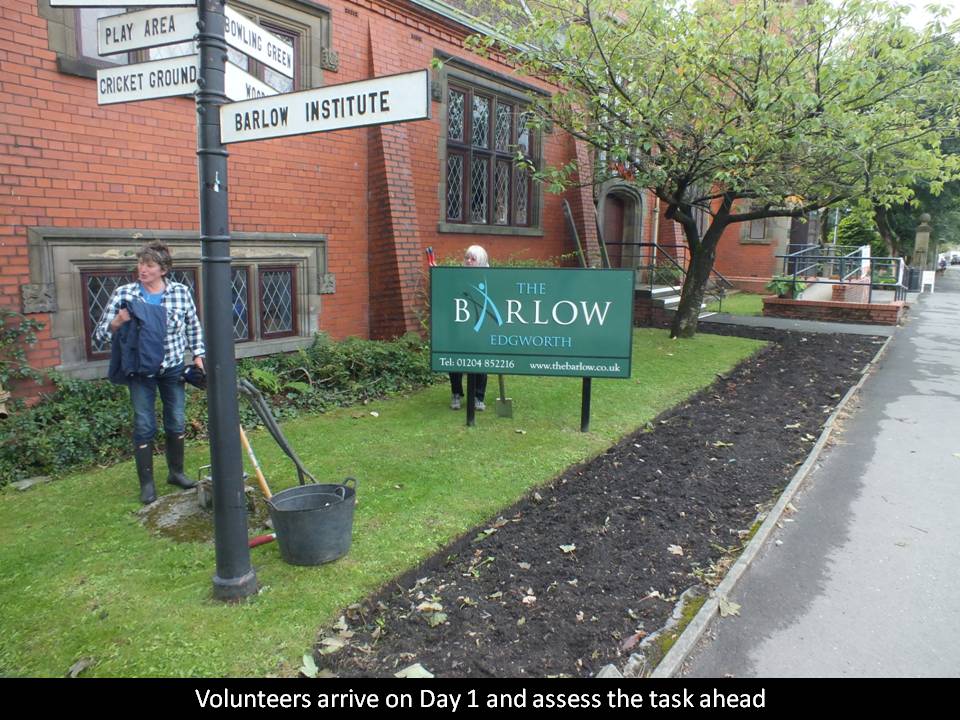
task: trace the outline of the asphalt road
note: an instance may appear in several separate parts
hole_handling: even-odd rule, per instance
[[[779,527],[749,567],[729,598],[741,606],[739,616],[718,617],[680,669],[684,677],[960,677],[960,267],[954,266],[937,278],[935,292],[922,294],[862,390],[832,447],[825,451]]]

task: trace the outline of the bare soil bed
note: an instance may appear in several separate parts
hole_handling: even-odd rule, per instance
[[[732,558],[746,542],[761,513],[771,505],[809,453],[826,419],[878,350],[883,338],[846,335],[805,334],[704,323],[699,331],[766,339],[770,345],[685,403],[669,411],[587,463],[576,466],[446,548],[362,603],[346,609],[338,625],[320,631],[314,654],[318,666],[338,676],[389,676],[418,664],[435,676],[474,677],[594,676],[608,662],[621,667],[647,638],[665,626],[681,594],[691,587],[718,582]]]

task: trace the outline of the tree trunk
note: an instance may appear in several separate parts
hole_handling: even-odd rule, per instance
[[[895,257],[899,256],[899,238],[896,233],[890,225],[886,210],[884,207],[878,205],[874,207],[874,218],[881,237],[884,243],[889,257]]]
[[[705,292],[714,263],[716,251],[716,240],[708,243],[705,239],[701,246],[695,250],[691,250],[691,260],[684,282],[680,303],[671,327],[671,338],[689,338],[695,335]]]

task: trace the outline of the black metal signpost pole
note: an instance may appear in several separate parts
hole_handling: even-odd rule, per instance
[[[209,428],[213,485],[216,573],[213,579],[213,595],[217,600],[238,601],[258,591],[256,577],[250,561],[241,447],[239,436],[239,418],[233,336],[227,170],[227,152],[221,143],[219,106],[225,102],[224,81],[226,55],[224,6],[222,0],[198,0],[200,69],[199,88],[197,96],[201,243],[207,354]]]
[[[591,390],[592,378],[583,376],[582,381],[581,421],[581,432],[588,432],[590,423]]]
[[[466,416],[466,425],[473,428],[476,424],[475,417],[475,405],[476,383],[476,377],[472,374],[467,374],[466,398],[465,396],[467,413]]]

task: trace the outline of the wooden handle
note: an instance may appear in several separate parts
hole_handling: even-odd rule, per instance
[[[243,428],[240,425],[240,435],[241,441],[253,465],[257,477],[258,483],[264,495],[268,500],[273,496],[268,486],[257,459],[250,444]]]

